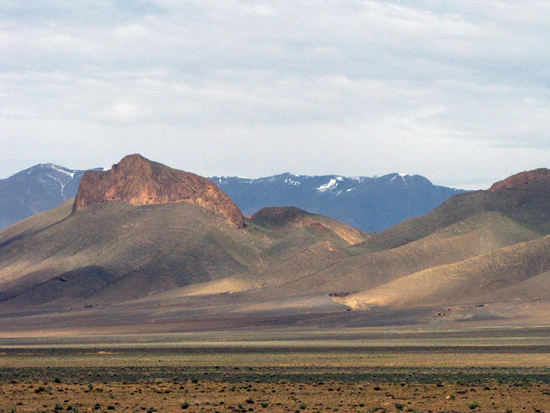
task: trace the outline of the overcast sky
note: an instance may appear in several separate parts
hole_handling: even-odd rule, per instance
[[[330,0],[259,1],[231,0],[79,0],[1,0],[0,11],[0,179],[39,163],[54,163],[76,169],[111,166],[127,154],[136,153],[170,166],[203,175],[265,176],[285,172],[313,175],[331,174],[370,176],[397,172],[423,175],[436,184],[469,189],[483,188],[518,171],[550,166],[550,1],[441,0],[391,1]]]

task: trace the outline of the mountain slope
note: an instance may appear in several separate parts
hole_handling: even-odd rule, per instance
[[[476,303],[480,297],[492,295],[493,299],[501,299],[505,297],[500,290],[508,289],[550,270],[550,235],[539,239],[524,243],[517,244],[459,262],[427,269],[392,281],[373,289],[349,296],[343,302],[354,307],[374,305],[390,305],[394,306],[409,305],[445,305],[463,303]],[[532,288],[528,298],[535,298],[540,296],[540,291]]]
[[[84,171],[65,168],[54,164],[40,164],[22,171],[6,179],[0,180],[0,230],[21,220],[43,211],[56,207],[76,195],[79,183]]]
[[[533,171],[520,173],[494,185],[489,190],[455,196],[433,211],[423,217],[407,221],[352,247],[356,252],[377,251],[383,255],[399,252],[423,243],[437,235],[487,216],[500,217],[489,238],[485,236],[456,244],[453,250],[456,254],[460,249],[459,245],[465,245],[488,247],[487,253],[456,255],[456,260],[441,261],[398,277],[388,278],[377,285],[371,285],[342,301],[355,307],[374,305],[428,305],[471,302],[482,296],[498,299],[500,289],[504,296],[520,289],[513,289],[515,284],[523,284],[522,295],[538,296],[539,292],[534,289],[526,294],[526,285],[538,285],[526,282],[529,278],[536,277],[550,269],[548,258],[550,245],[548,236],[542,236],[548,233],[550,220],[550,171],[544,168]],[[437,248],[431,247],[429,251],[439,255]],[[456,239],[462,236],[458,230]],[[363,256],[374,256],[368,253]]]
[[[296,277],[296,268],[301,267],[306,271],[348,256],[342,250],[357,242],[365,241],[368,235],[330,219],[295,209],[268,209],[248,221],[249,229],[245,229],[241,213],[227,196],[207,179],[160,165],[136,155],[123,158],[110,172],[89,172],[82,181],[71,212],[66,204],[21,222],[0,233],[0,306],[13,309],[44,305],[55,307],[93,305],[100,303],[119,303],[160,292],[224,280],[238,279],[242,289],[252,288],[269,278],[270,270],[275,267],[289,279]],[[314,260],[301,259],[313,250]],[[317,267],[311,265],[318,260]]]
[[[0,250],[0,289],[3,299],[13,299],[23,294],[26,301],[24,305],[45,303],[58,300],[69,302],[80,300],[86,302],[120,302],[157,291],[210,280],[255,268],[257,259],[255,251],[247,246],[251,242],[243,242],[240,232],[227,223],[223,218],[209,213],[202,208],[185,203],[174,203],[139,207],[116,202],[91,207],[70,216],[41,231],[10,243]],[[20,297],[16,304],[23,305]]]
[[[301,293],[305,291],[329,294],[342,292],[349,293],[372,289],[421,271],[459,262],[523,242],[539,239],[539,234],[498,213],[483,213],[440,230],[429,236],[396,248],[384,251],[360,254],[335,263],[307,277],[284,286],[285,294]]]
[[[214,177],[210,178],[232,198],[245,214],[251,215],[266,206],[294,206],[318,214],[327,216],[366,232],[378,232],[407,219],[425,214],[445,201],[451,196],[465,191],[433,185],[427,178],[416,175],[391,174],[380,177],[356,177],[352,178],[334,175],[320,176],[301,176],[288,173],[269,177],[260,178]]]
[[[440,229],[481,213],[486,212],[498,212],[542,234],[550,234],[550,171],[546,169],[539,169],[534,171],[521,173],[510,178],[516,181],[521,181],[522,185],[505,187],[495,184],[490,190],[465,193],[454,196],[432,211],[423,216],[402,222],[368,240],[363,244],[357,246],[358,251],[379,251],[394,248],[425,237]]]
[[[90,326],[118,331],[182,331],[269,326],[301,326],[319,323],[334,326],[359,326],[401,323],[443,323],[457,321],[540,323],[549,318],[550,301],[540,291],[550,285],[550,190],[550,173],[546,169],[519,174],[494,185],[491,190],[458,194],[424,216],[411,219],[378,234],[367,234],[328,217],[291,207],[267,207],[242,220],[243,225],[235,225],[234,215],[241,212],[223,192],[213,191],[209,180],[155,163],[135,155],[120,162],[109,172],[91,173],[81,184],[76,201],[29,218],[0,232],[0,321],[14,329],[40,329],[45,322],[60,329]]]

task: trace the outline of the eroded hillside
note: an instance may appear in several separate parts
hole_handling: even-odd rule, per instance
[[[134,156],[122,160],[112,171],[86,174],[73,207],[70,203],[18,223],[0,233],[0,308],[13,329],[42,329],[45,319],[50,328],[68,330],[90,326],[107,331],[116,327],[120,331],[167,331],[225,329],[259,326],[294,326],[301,325],[336,326],[436,323],[452,321],[540,323],[550,317],[550,303],[540,291],[550,285],[550,175],[546,169],[520,174],[488,190],[457,195],[423,217],[414,218],[378,234],[367,234],[329,218],[290,207],[267,207],[247,219],[211,181]]]

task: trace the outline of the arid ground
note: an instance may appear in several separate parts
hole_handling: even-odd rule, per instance
[[[447,331],[413,330],[404,328],[292,333],[278,331],[180,334],[137,336],[108,336],[60,338],[49,337],[0,340],[0,412],[6,412],[259,412],[371,412],[375,411],[458,412],[550,412],[550,344],[547,339],[550,328],[456,329]]]

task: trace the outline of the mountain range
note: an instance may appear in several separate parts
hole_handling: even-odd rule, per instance
[[[457,322],[468,322],[472,325],[534,325],[549,322],[550,302],[545,293],[550,286],[550,170],[544,169],[520,173],[495,184],[488,190],[456,194],[426,215],[407,220],[377,234],[364,232],[328,217],[293,207],[266,207],[250,216],[243,214],[235,202],[211,180],[150,161],[138,155],[129,155],[107,171],[87,171],[82,179],[75,199],[0,231],[0,336],[11,337],[23,335],[166,332],[255,328],[333,328],[409,324],[444,326]]]
[[[251,215],[266,206],[294,206],[312,213],[325,215],[366,232],[379,232],[407,219],[423,215],[440,205],[451,196],[466,192],[462,190],[435,185],[422,176],[393,173],[379,177],[347,177],[335,175],[319,176],[303,176],[286,173],[269,177],[257,178],[223,177],[211,177],[213,181],[233,199],[245,214]]]
[[[85,171],[68,169],[54,164],[39,164],[18,173],[6,179],[0,180],[0,229],[4,228],[30,216],[53,208],[72,198],[76,195],[80,180]]]
[[[251,215],[267,206],[294,206],[310,212],[327,216],[367,232],[379,232],[407,219],[425,214],[442,203],[451,196],[465,191],[432,184],[428,179],[418,175],[391,174],[380,177],[358,177],[352,178],[334,175],[320,176],[294,175],[288,173],[262,178],[216,177],[209,178],[233,199],[245,215]],[[0,181],[0,229],[4,228],[28,217],[60,205],[76,195],[79,183],[85,171],[75,170],[52,164],[39,164]]]

